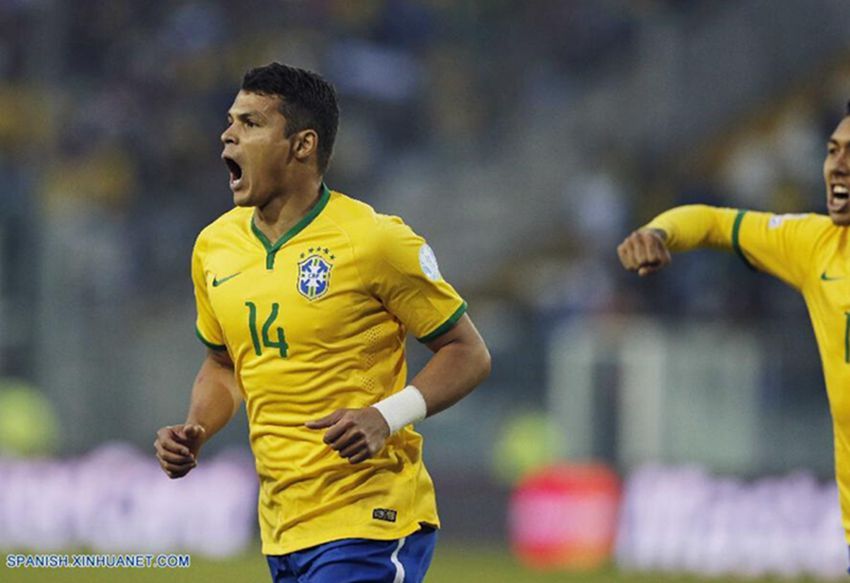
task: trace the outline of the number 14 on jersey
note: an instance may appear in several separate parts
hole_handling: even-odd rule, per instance
[[[255,302],[246,301],[245,304],[249,310],[248,319],[248,324],[254,349],[257,356],[261,356],[264,348],[277,349],[281,358],[286,358],[288,353],[288,345],[286,341],[284,329],[280,326],[276,326],[273,331],[276,338],[272,340],[270,333],[278,316],[279,310],[279,304],[275,302],[271,306],[271,312],[261,328],[261,335],[258,329],[258,311]]]

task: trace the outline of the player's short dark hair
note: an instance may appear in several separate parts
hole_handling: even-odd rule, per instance
[[[338,126],[339,112],[335,90],[331,84],[319,75],[310,71],[273,62],[267,65],[251,69],[244,76],[241,89],[247,92],[280,97],[280,110],[287,120],[286,137],[307,129],[314,129],[318,136],[317,160],[320,173],[324,173],[329,163],[332,153]]]
[[[845,116],[850,116],[850,100],[847,101],[845,112]]]

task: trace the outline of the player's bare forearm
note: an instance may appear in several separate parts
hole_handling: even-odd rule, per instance
[[[162,427],[157,432],[154,446],[158,462],[168,477],[172,479],[181,478],[197,466],[198,455],[202,445],[232,418],[242,399],[235,381],[233,364],[226,352],[217,352],[209,351],[198,373],[193,388],[190,409],[186,423]]]
[[[452,329],[427,345],[434,353],[427,365],[412,379],[411,384],[419,389],[426,403],[428,416],[433,415],[453,405],[467,395],[489,375],[491,368],[491,360],[489,352],[482,338],[469,317],[465,314]]]
[[[210,438],[230,421],[240,406],[242,397],[236,382],[233,364],[226,351],[208,351],[207,356],[201,366],[194,383],[192,392],[190,408],[187,416],[186,425],[195,424],[204,428],[204,441]]]

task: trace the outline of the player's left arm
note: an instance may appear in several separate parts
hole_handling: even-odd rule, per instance
[[[453,405],[467,395],[490,374],[491,358],[483,339],[467,314],[464,314],[451,329],[426,344],[434,354],[408,387],[384,401],[373,406],[357,409],[340,409],[321,419],[307,423],[308,427],[314,429],[328,429],[323,439],[330,447],[352,463],[362,462],[380,452],[391,433],[410,423],[409,417],[422,418],[433,415]]]
[[[397,217],[377,215],[368,236],[361,239],[359,251],[361,274],[367,288],[405,327],[411,334],[433,351],[433,356],[407,387],[390,395],[371,406],[360,409],[341,409],[307,425],[315,429],[327,429],[323,440],[343,457],[356,464],[380,452],[389,436],[409,425],[445,409],[464,397],[490,373],[490,356],[485,344],[466,312],[466,303],[440,273],[435,255],[424,239]]]
[[[410,383],[421,392],[426,404],[426,417],[440,412],[451,406],[463,398],[488,377],[491,369],[491,358],[485,343],[468,314],[464,314],[453,328],[425,345],[434,353],[429,361]]]

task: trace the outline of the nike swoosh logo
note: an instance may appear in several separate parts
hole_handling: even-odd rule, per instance
[[[823,281],[834,281],[844,279],[843,275],[839,277],[834,277],[828,276],[826,272],[823,272],[819,278]]]
[[[221,279],[216,278],[215,276],[212,283],[213,287],[217,287],[239,275],[242,272],[238,272]]]

